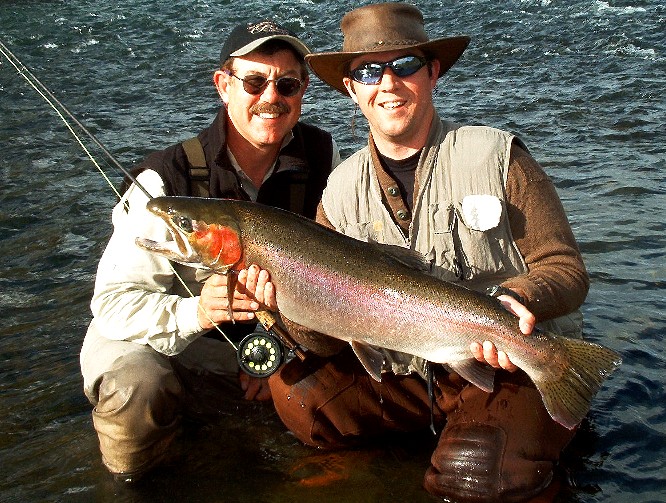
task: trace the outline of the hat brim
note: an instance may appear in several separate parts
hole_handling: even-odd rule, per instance
[[[346,75],[347,67],[352,60],[362,55],[396,50],[417,49],[423,52],[428,58],[437,59],[440,63],[440,70],[438,76],[439,78],[450,69],[460,57],[467,47],[471,39],[465,36],[438,39],[407,46],[378,46],[376,50],[352,52],[333,52],[311,53],[304,58],[314,73],[323,81],[347,96],[348,92],[343,83],[343,79]]]
[[[311,53],[310,49],[301,41],[297,38],[289,35],[271,35],[266,37],[260,38],[244,46],[230,54],[230,57],[239,57],[248,54],[256,49],[263,44],[271,40],[281,40],[288,43],[299,53],[304,57]]]

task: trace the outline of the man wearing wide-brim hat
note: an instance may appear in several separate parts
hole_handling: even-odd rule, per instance
[[[580,308],[590,284],[579,250],[554,186],[520,140],[510,133],[483,126],[470,127],[439,119],[431,95],[438,81],[462,55],[469,42],[469,37],[428,38],[421,13],[414,6],[398,3],[367,5],[347,13],[342,20],[343,51],[309,54],[306,59],[315,73],[333,88],[350,96],[367,118],[370,129],[369,144],[338,166],[329,178],[318,212],[318,221],[354,238],[411,248],[425,256],[433,275],[495,296],[515,315],[523,334],[530,334],[535,325],[579,337],[581,329]],[[552,482],[554,465],[574,433],[551,419],[535,387],[507,354],[498,351],[491,342],[478,341],[470,346],[469,356],[497,369],[493,393],[484,392],[466,380],[467,368],[435,365],[432,420],[441,434],[423,483],[429,492],[456,501],[522,501],[543,491]],[[383,362],[381,383],[372,379],[349,348],[315,342],[324,339],[311,336],[301,341],[325,359],[316,370],[300,368],[304,363],[294,359],[270,380],[273,399],[283,422],[305,443],[321,447],[341,447],[391,432],[426,430],[431,424],[430,397],[427,390],[423,360],[377,348]]]

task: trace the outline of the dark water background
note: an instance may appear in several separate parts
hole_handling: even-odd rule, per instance
[[[587,337],[621,352],[625,363],[596,397],[587,423],[568,450],[563,465],[564,483],[557,502],[666,502],[666,355],[663,341],[666,306],[666,8],[662,1],[630,0],[517,1],[420,1],[431,35],[470,34],[474,41],[457,66],[439,84],[436,93],[440,115],[461,122],[486,124],[518,132],[555,181],[590,271],[592,287],[584,308]],[[89,307],[97,261],[110,234],[110,212],[116,197],[56,116],[3,59],[0,75],[0,502],[98,501],[309,502],[408,502],[433,501],[420,487],[432,440],[328,457],[299,445],[277,422],[268,407],[239,404],[237,413],[183,438],[183,452],[143,487],[132,491],[114,485],[102,465],[79,372],[78,353],[90,316]],[[336,50],[341,46],[338,24],[346,6],[324,0],[219,2],[202,0],[96,2],[92,1],[5,1],[0,2],[0,37],[127,167],[151,151],[185,138],[208,124],[219,104],[211,80],[223,37],[234,24],[269,16],[304,34],[307,43],[318,50]],[[352,102],[330,91],[315,78],[306,96],[304,118],[330,130],[346,155],[364,143],[365,129],[351,133]],[[329,485],[311,487],[300,481],[325,467],[333,467],[342,479]],[[109,171],[115,184],[121,177]]]

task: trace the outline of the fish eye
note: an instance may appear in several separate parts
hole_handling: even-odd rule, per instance
[[[185,216],[175,216],[171,219],[177,226],[183,230],[188,233],[193,231],[193,227],[192,220]]]

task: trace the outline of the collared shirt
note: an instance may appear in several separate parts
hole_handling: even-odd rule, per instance
[[[226,151],[230,161],[231,165],[239,176],[241,187],[250,198],[252,201],[256,202],[259,194],[259,188],[255,186],[251,179],[244,171],[229,148],[227,147]],[[269,179],[272,174],[276,171],[277,159],[276,159],[267,171],[262,181],[262,183]],[[285,137],[281,146],[280,150],[284,149],[294,138],[293,132],[290,131]],[[277,171],[285,171],[292,168],[288,166],[279,166]],[[337,165],[340,161],[338,152],[338,157],[333,166]],[[334,154],[338,149],[334,147]]]

